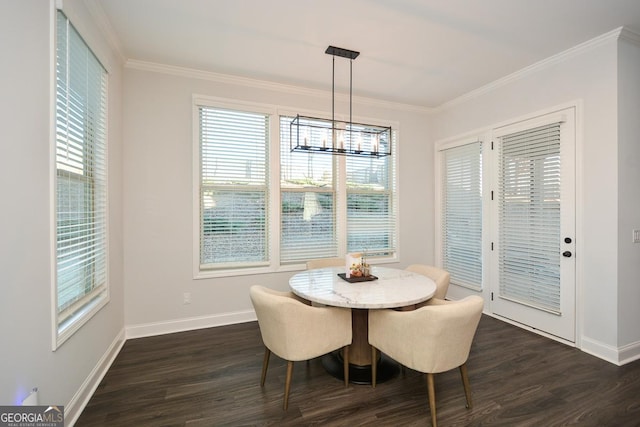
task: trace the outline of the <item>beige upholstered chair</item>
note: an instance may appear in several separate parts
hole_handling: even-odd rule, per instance
[[[320,268],[345,266],[345,258],[333,257],[335,258],[321,258],[307,261],[306,266],[307,270]]]
[[[478,296],[470,296],[458,301],[435,300],[433,304],[411,311],[379,310],[369,310],[369,342],[372,347],[372,360],[376,360],[378,351],[382,351],[390,357],[407,367],[427,374],[428,395],[433,427],[436,427],[436,404],[434,384],[434,374],[444,372],[458,367],[461,373],[468,409],[472,406],[470,389],[466,365],[472,342],[483,310],[483,299]],[[372,386],[376,386],[376,363],[372,367]]]
[[[445,270],[432,266],[420,264],[412,264],[406,268],[406,270],[421,274],[430,278],[436,283],[436,291],[432,298],[440,299],[444,300],[447,293],[450,281],[450,274]]]
[[[349,309],[333,307],[314,307],[304,304],[292,292],[281,292],[257,285],[250,288],[250,297],[256,313],[265,349],[260,386],[264,386],[271,351],[281,358],[287,360],[287,369],[284,396],[284,410],[288,409],[288,400],[294,361],[308,360],[328,353],[337,349],[343,348],[345,387],[349,381],[349,361],[348,352],[352,339],[351,313]]]

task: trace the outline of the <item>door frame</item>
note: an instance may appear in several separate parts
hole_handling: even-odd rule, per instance
[[[574,138],[575,174],[574,187],[575,191],[574,212],[575,244],[574,248],[575,278],[574,321],[575,341],[572,342],[494,313],[491,308],[491,292],[493,287],[495,273],[489,268],[491,261],[491,233],[492,213],[488,201],[490,201],[491,184],[497,171],[488,166],[494,161],[492,157],[496,151],[483,150],[482,164],[483,194],[483,284],[481,289],[464,288],[451,282],[446,299],[458,300],[470,295],[479,295],[485,300],[484,313],[490,316],[557,341],[580,348],[582,343],[581,336],[583,325],[583,300],[582,296],[583,264],[580,256],[584,248],[583,238],[584,174],[583,167],[583,100],[574,100],[564,103],[500,121],[460,134],[435,141],[434,150],[435,219],[434,242],[435,265],[442,266],[442,225],[441,214],[443,205],[441,151],[445,149],[474,140],[479,140],[487,144],[491,143],[493,129],[571,108],[574,112]]]

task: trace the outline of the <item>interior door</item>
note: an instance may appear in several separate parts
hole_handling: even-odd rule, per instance
[[[497,146],[497,163],[493,202],[494,233],[492,247],[491,309],[495,314],[575,343],[575,108],[570,108],[533,119],[494,129],[494,142]]]

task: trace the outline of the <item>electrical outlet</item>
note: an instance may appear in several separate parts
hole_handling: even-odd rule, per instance
[[[189,292],[185,292],[183,296],[183,304],[190,304],[191,302],[191,294]]]
[[[640,230],[633,230],[632,242],[635,243],[640,243]]]

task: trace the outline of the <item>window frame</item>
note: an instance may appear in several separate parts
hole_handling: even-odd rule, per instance
[[[436,147],[437,153],[435,160],[436,168],[436,192],[437,196],[436,205],[438,208],[436,212],[436,226],[435,230],[436,238],[436,262],[438,267],[445,268],[445,255],[446,239],[444,230],[445,220],[446,196],[444,188],[446,184],[446,169],[444,165],[445,157],[449,150],[457,149],[477,144],[479,149],[479,173],[480,207],[479,211],[480,217],[480,237],[479,241],[480,251],[480,283],[478,284],[467,282],[456,282],[452,274],[452,284],[478,292],[482,292],[484,288],[486,270],[485,259],[486,255],[484,245],[486,234],[486,224],[488,220],[485,204],[486,197],[485,186],[487,185],[484,173],[485,170],[484,165],[488,156],[487,142],[487,138],[483,136],[478,135],[458,139],[452,142]]]
[[[51,260],[52,350],[56,350],[95,315],[104,306],[110,301],[109,270],[109,214],[108,145],[109,74],[107,69],[77,28],[73,24],[70,18],[61,10],[55,9],[52,15],[53,37],[52,51],[51,118],[50,154],[51,162]],[[70,43],[69,38],[77,36],[76,43],[80,42],[101,70],[100,77],[102,82],[100,116],[92,122],[92,127],[97,127],[96,123],[103,122],[103,140],[91,143],[91,149],[97,144],[103,145],[103,159],[99,164],[90,168],[90,175],[96,169],[104,169],[103,174],[96,184],[93,179],[84,174],[79,174],[58,167],[58,142],[57,133],[59,122],[57,111],[59,86],[57,82],[58,76],[57,59],[60,53],[58,49],[58,41],[60,37],[59,18],[64,18],[67,27],[66,40]],[[59,290],[58,261],[58,209],[59,182],[61,174],[67,176],[68,180],[91,185],[92,207],[96,201],[93,197],[97,191],[104,193],[97,202],[103,204],[99,209],[83,210],[82,213],[92,215],[98,212],[103,218],[102,230],[99,235],[103,242],[98,245],[101,253],[97,257],[102,266],[104,282],[97,285],[92,281],[92,289],[82,297],[62,310],[58,310]],[[68,62],[71,54],[68,48],[63,52]],[[63,125],[66,132],[69,128],[68,118]],[[83,165],[87,166],[86,159],[83,157]]]
[[[398,130],[392,127],[390,146],[392,154],[381,159],[389,159],[386,172],[386,181],[383,189],[365,188],[347,185],[350,174],[349,167],[346,163],[343,173],[345,177],[344,183],[345,187],[345,222],[344,226],[347,239],[345,243],[345,252],[366,252],[369,260],[386,261],[397,260],[399,248],[399,204],[397,150]],[[390,207],[387,211],[387,220],[392,222],[392,227],[371,227],[377,231],[384,233],[390,232],[390,243],[387,248],[375,248],[365,244],[363,248],[357,246],[350,249],[348,240],[349,232],[356,234],[363,226],[350,226],[349,209],[349,196],[358,196],[365,199],[372,196],[374,199],[382,196]],[[369,222],[371,218],[367,219],[365,214],[365,218],[361,218],[361,222]],[[356,171],[352,168],[351,173]]]
[[[193,250],[192,256],[193,262],[193,279],[200,279],[268,273],[274,271],[274,259],[278,259],[277,248],[274,238],[275,222],[279,215],[274,215],[274,207],[279,200],[279,196],[275,194],[271,187],[274,179],[279,179],[274,163],[273,142],[274,134],[278,136],[278,130],[274,128],[273,118],[278,116],[275,106],[264,104],[231,100],[223,98],[194,94],[192,98],[193,158],[192,196]],[[201,204],[200,195],[201,164],[200,151],[200,124],[199,113],[200,107],[205,107],[239,111],[250,113],[264,114],[268,117],[269,129],[269,139],[267,148],[266,197],[267,221],[266,225],[267,247],[267,260],[260,263],[239,263],[235,265],[222,265],[218,268],[212,268],[202,269],[200,262],[200,208]]]
[[[192,99],[192,162],[193,168],[192,191],[193,251],[192,255],[193,263],[192,270],[194,279],[201,279],[238,276],[276,272],[295,271],[305,268],[305,262],[282,263],[280,258],[281,242],[281,221],[280,150],[281,146],[280,133],[280,118],[284,116],[294,116],[299,113],[314,117],[323,117],[325,113],[295,110],[293,108],[261,103],[235,100],[199,94],[193,94]],[[268,248],[270,255],[268,265],[239,267],[202,270],[200,266],[200,170],[201,166],[199,132],[200,134],[199,111],[200,106],[264,113],[269,116],[270,137],[268,151],[269,177],[267,210],[268,208]],[[370,259],[377,263],[397,262],[399,255],[399,194],[398,167],[399,151],[397,147],[399,139],[399,123],[391,122],[393,133],[392,165],[394,176],[394,229],[396,246],[395,250],[390,256]],[[338,256],[344,256],[346,252],[346,212],[346,181],[336,178],[335,186],[336,198],[336,206],[344,206],[344,213],[334,212],[337,223]],[[336,155],[336,173],[338,177],[346,177],[345,156]],[[369,122],[381,120],[363,119]]]

